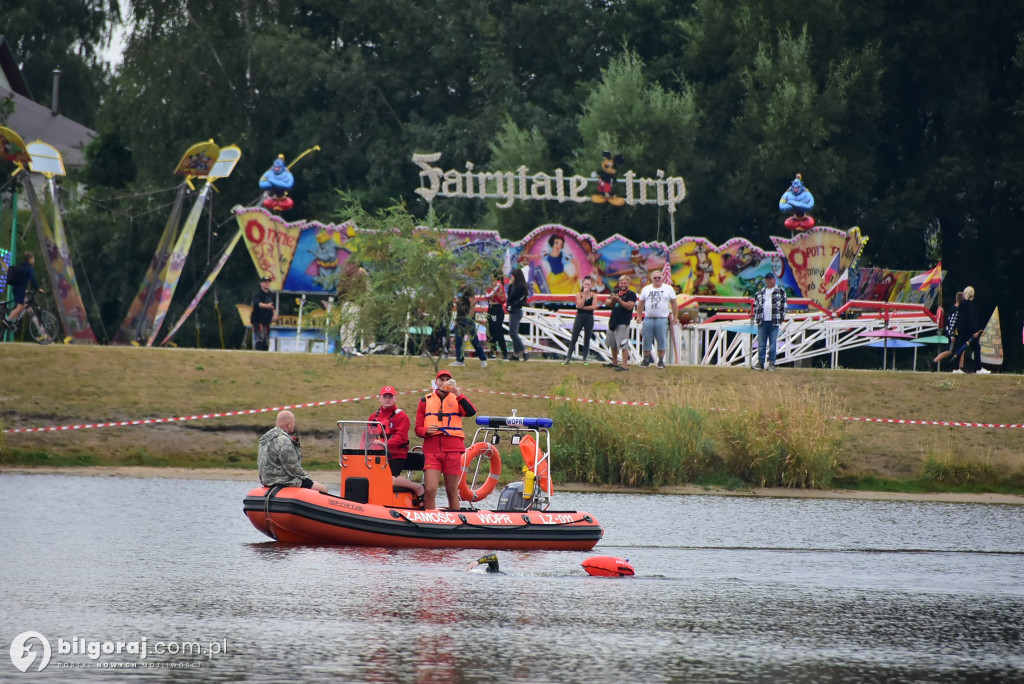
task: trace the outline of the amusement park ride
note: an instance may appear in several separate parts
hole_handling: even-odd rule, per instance
[[[662,270],[679,292],[680,322],[673,327],[667,363],[736,366],[749,363],[756,343],[749,318],[752,296],[770,270],[790,293],[790,312],[780,331],[778,364],[793,363],[824,357],[834,367],[841,351],[871,344],[874,337],[915,337],[936,331],[941,325],[941,307],[933,314],[933,304],[942,280],[941,265],[929,273],[923,288],[910,272],[855,268],[865,243],[858,227],[847,231],[817,226],[809,213],[815,200],[798,173],[778,203],[791,237],[774,239],[776,251],[765,251],[738,237],[717,247],[704,238],[682,238],[671,243],[635,243],[617,234],[601,242],[557,224],[542,225],[521,240],[512,243],[489,231],[449,230],[451,248],[493,251],[504,263],[506,272],[522,267],[532,294],[519,331],[531,353],[565,356],[575,311],[568,304],[579,280],[590,274],[601,296],[617,276],[628,274],[635,291],[647,284],[650,271]],[[185,311],[159,344],[167,345],[212,284],[235,246],[243,240],[260,277],[271,277],[273,292],[328,298],[333,274],[349,266],[347,241],[359,228],[350,224],[335,226],[312,221],[285,221],[281,214],[294,208],[292,165],[320,147],[314,146],[286,164],[282,154],[260,178],[261,206],[234,208],[239,228]],[[601,168],[590,177],[525,172],[489,173],[446,171],[433,165],[441,154],[415,155],[423,185],[416,192],[429,202],[441,197],[497,199],[499,208],[520,201],[596,202],[610,208],[657,203],[673,213],[685,195],[685,183],[659,171],[656,178],[639,178],[631,171],[617,175],[623,158],[605,152]],[[115,337],[116,343],[152,346],[156,343],[204,206],[215,181],[229,176],[242,155],[237,145],[222,147],[211,140],[190,146],[174,171],[185,178],[148,272]],[[96,343],[76,281],[58,201],[53,202],[52,228],[25,172],[23,177],[67,341]],[[55,177],[64,173],[59,151],[40,141],[26,145],[14,131],[0,127],[0,154],[23,172],[26,165],[46,176],[49,192],[55,197]],[[291,328],[277,330],[278,350],[337,349],[300,317]],[[179,234],[178,227],[187,188],[196,180],[206,180]],[[603,335],[596,335],[591,348],[599,358],[610,359]],[[639,326],[633,326],[634,350],[639,348]],[[606,317],[598,310],[596,329],[606,325]],[[587,193],[587,183],[597,183],[598,193]],[[297,344],[285,344],[290,334]]]

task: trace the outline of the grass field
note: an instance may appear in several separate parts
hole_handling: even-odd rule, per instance
[[[337,420],[365,419],[378,405],[373,397],[382,385],[392,384],[402,393],[398,405],[411,413],[435,373],[427,359],[377,356],[343,359],[322,355],[276,354],[238,351],[5,344],[0,349],[0,420],[5,430],[245,411],[335,401],[325,406],[295,408],[306,462],[310,467],[337,467]],[[802,425],[800,412],[830,416],[997,423],[1024,423],[1024,377],[1017,375],[972,376],[924,373],[781,368],[773,374],[736,368],[672,367],[664,370],[635,368],[620,374],[598,365],[564,367],[553,361],[491,362],[486,370],[470,359],[466,367],[451,370],[482,415],[567,415],[564,397],[574,400],[571,416],[629,424],[650,419],[652,408],[691,408],[709,415],[760,416],[761,425],[775,420],[774,404],[790,413],[787,433]],[[837,421],[835,486],[913,491],[916,486],[1024,492],[1024,430]],[[124,465],[255,468],[256,440],[274,421],[273,411],[152,425],[0,434],[0,464],[53,466]],[[659,407],[582,403],[588,400],[653,403]],[[758,421],[744,427],[734,418],[731,430],[758,431]],[[671,440],[673,425],[664,426]],[[561,439],[557,423],[553,440]]]

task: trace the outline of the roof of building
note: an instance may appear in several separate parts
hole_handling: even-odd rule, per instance
[[[0,34],[0,85],[29,99],[34,100],[31,92],[18,66],[13,52],[5,37]]]
[[[40,139],[54,147],[61,153],[66,169],[85,166],[84,146],[97,136],[96,132],[54,112],[48,107],[39,104],[34,101],[6,40],[0,35],[0,99],[11,97],[14,102],[14,111],[4,125],[16,132],[27,144]]]
[[[15,108],[5,125],[20,135],[27,144],[39,139],[55,147],[62,155],[66,168],[77,168],[85,165],[84,148],[97,134],[92,130],[65,117],[52,113],[49,108],[38,104],[4,87],[0,87],[0,100],[9,96],[14,100]]]

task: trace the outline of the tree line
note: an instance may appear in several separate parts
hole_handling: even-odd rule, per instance
[[[818,224],[846,229],[858,224],[870,239],[861,265],[925,271],[941,259],[948,272],[943,300],[970,283],[984,312],[1000,306],[1009,368],[1024,364],[1016,336],[1024,313],[1012,286],[1024,244],[1019,235],[1024,186],[1022,116],[1024,112],[1024,5],[1004,0],[981,3],[825,0],[800,6],[775,0],[564,0],[555,4],[530,0],[351,0],[328,3],[288,0],[223,3],[206,0],[6,0],[0,24],[38,101],[48,105],[50,71],[62,69],[61,111],[99,131],[78,179],[89,187],[85,198],[69,205],[69,223],[94,295],[92,315],[114,328],[142,275],[166,217],[160,213],[174,164],[190,143],[210,138],[242,147],[243,158],[232,177],[219,183],[212,218],[193,255],[196,273],[231,235],[229,208],[257,198],[257,179],[279,152],[290,158],[316,143],[323,151],[296,168],[295,216],[330,221],[340,209],[339,189],[372,211],[403,202],[415,215],[427,216],[411,154],[437,151],[453,168],[470,160],[478,170],[532,169],[587,174],[598,169],[604,149],[623,156],[623,168],[651,177],[659,170],[686,178],[688,194],[676,217],[676,235],[704,236],[717,244],[737,235],[769,248],[769,235],[785,235],[776,201],[796,172],[816,195]],[[617,232],[637,241],[669,238],[669,216],[660,208],[520,203],[505,211],[481,200],[444,200],[433,207],[445,225],[497,230],[515,240],[544,222],[560,222],[601,239]],[[247,299],[255,279],[247,256],[239,249],[218,282],[217,295],[229,305]],[[116,23],[130,23],[123,62],[114,69],[101,63],[100,50]],[[199,319],[209,329],[214,313],[204,304]]]

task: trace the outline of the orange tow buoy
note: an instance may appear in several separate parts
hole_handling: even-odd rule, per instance
[[[634,569],[627,559],[609,556],[593,556],[583,561],[581,565],[589,575],[605,577],[615,577],[632,576],[635,574]]]

